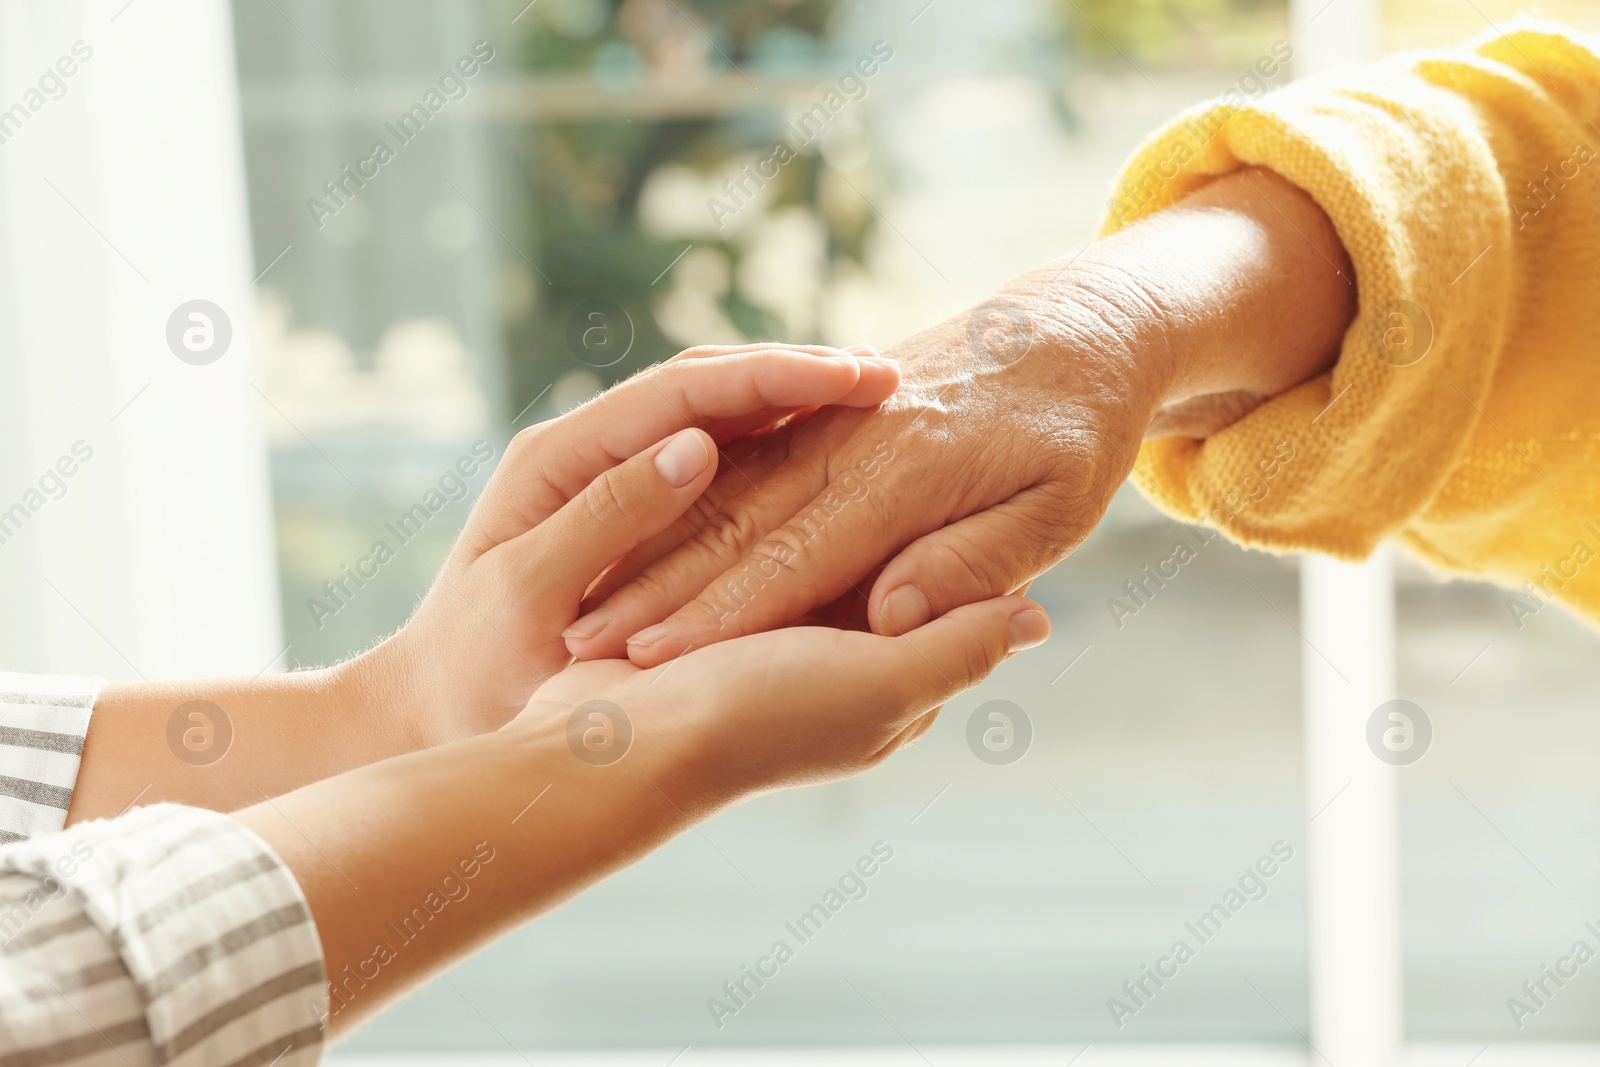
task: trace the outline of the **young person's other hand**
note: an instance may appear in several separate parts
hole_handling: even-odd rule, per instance
[[[1043,643],[1051,632],[1048,617],[1038,603],[1015,595],[968,604],[896,638],[823,627],[796,627],[743,637],[692,651],[662,666],[644,670],[623,659],[578,661],[547,681],[506,731],[564,732],[575,757],[602,767],[632,757],[643,773],[667,776],[656,784],[694,816],[754,792],[850,776],[874,765],[927,731],[945,700],[977,684],[1011,653]]]
[[[338,1036],[432,975],[745,796],[778,787],[847,776],[875,764],[925,730],[941,702],[985,676],[1011,651],[1044,641],[1050,626],[1041,608],[1018,596],[967,604],[898,638],[820,628],[797,628],[734,639],[695,651],[665,666],[644,670],[625,660],[578,662],[547,681],[520,715],[498,731],[407,754],[319,781],[238,814],[288,865],[311,907],[332,987],[330,1031]],[[425,916],[427,936],[397,942],[393,916]],[[416,903],[439,897],[442,871],[455,886],[448,906]]]

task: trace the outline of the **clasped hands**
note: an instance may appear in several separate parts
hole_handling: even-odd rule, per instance
[[[944,700],[977,682],[1010,653],[1043,642],[1050,627],[1041,607],[1009,591],[933,585],[940,608],[924,602],[913,617],[894,596],[868,627],[867,574],[908,537],[884,518],[902,512],[911,456],[930,408],[902,388],[900,365],[863,346],[849,351],[811,347],[693,348],[622,383],[575,412],[518,433],[486,487],[433,587],[406,628],[350,665],[384,691],[374,696],[425,721],[430,746],[491,730],[563,725],[575,707],[600,700],[625,710],[639,744],[671,749],[669,762],[724,799],[774,786],[838,777],[868,767],[925,731]],[[674,610],[702,626],[670,640],[651,637]],[[860,431],[819,450],[812,436],[832,426]],[[725,590],[703,576],[726,565],[736,573]],[[900,573],[917,576],[919,554],[903,556]],[[720,616],[692,614],[713,603]]]
[[[1049,626],[1040,608],[1013,595],[1075,548],[1100,520],[1147,436],[1206,436],[1328,366],[1353,311],[1346,271],[1329,271],[1333,229],[1311,200],[1268,172],[1240,172],[1071,259],[1020,274],[987,304],[902,340],[888,354],[776,345],[692,349],[627,381],[579,410],[517,434],[411,622],[377,647],[331,668],[246,679],[110,686],[100,699],[69,819],[120,812],[135,794],[231,810],[373,762],[560,716],[593,699],[614,703],[634,719],[635,743],[677,760],[682,790],[727,801],[755,788],[849,774],[925,731],[942,700],[981,679],[1011,649],[1044,640]],[[233,718],[235,742],[224,765],[165,760],[163,727],[175,706],[208,699]],[[322,743],[300,744],[309,722]]]

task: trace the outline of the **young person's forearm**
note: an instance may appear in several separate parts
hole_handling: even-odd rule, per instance
[[[257,677],[107,685],[97,700],[84,747],[67,823],[117,815],[134,803],[175,802],[229,812],[354,767],[421,748],[441,740],[420,710],[407,705],[399,680],[386,678],[388,655],[381,648],[333,668]]]
[[[235,819],[261,836],[287,865],[311,906],[331,988],[330,1022],[335,1036],[479,946],[566,899],[719,809],[757,791],[834,779],[873,767],[907,740],[933,710],[984,677],[1010,653],[1041,644],[1050,631],[1043,609],[1021,597],[1002,597],[955,609],[905,637],[893,638],[815,627],[792,627],[700,648],[656,672],[613,659],[577,663],[547,682],[528,709],[502,730],[379,763],[302,788],[236,814]]]
[[[322,943],[330,988],[329,1031],[337,1037],[439,970],[651,850],[706,812],[688,800],[669,759],[641,738],[619,763],[596,767],[575,756],[567,740],[564,714],[533,730],[521,725],[355,770],[257,805],[235,816],[267,841],[292,870],[307,896]]]

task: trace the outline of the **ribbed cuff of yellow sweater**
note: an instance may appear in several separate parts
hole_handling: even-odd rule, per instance
[[[1191,109],[1146,140],[1117,181],[1102,231],[1107,234],[1163,207],[1212,179],[1250,164],[1270,168],[1309,193],[1331,218],[1353,262],[1360,306],[1332,372],[1300,385],[1203,442],[1175,437],[1145,444],[1133,479],[1156,503],[1180,518],[1217,525],[1243,544],[1360,558],[1391,536],[1442,568],[1520,583],[1569,555],[1576,539],[1587,536],[1600,556],[1600,534],[1586,534],[1584,520],[1600,518],[1593,461],[1600,436],[1600,380],[1593,351],[1600,314],[1600,167],[1589,168],[1600,140],[1600,57],[1561,27],[1522,23],[1472,49],[1399,55],[1373,65],[1330,72],[1253,101],[1237,97]],[[1593,575],[1572,574],[1559,594],[1600,615],[1600,565]]]

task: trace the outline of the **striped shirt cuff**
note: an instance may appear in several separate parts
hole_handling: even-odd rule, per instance
[[[94,704],[105,679],[0,673],[0,845],[58,831],[63,828],[77,778],[83,746]]]
[[[120,1061],[198,1067],[309,1067],[320,1059],[328,1000],[320,942],[304,897],[290,872],[260,838],[224,814],[163,803],[0,849],[0,1001],[0,1049],[0,1063],[54,1064],[116,1049]],[[30,1011],[14,1014],[11,1005],[25,1003]]]

